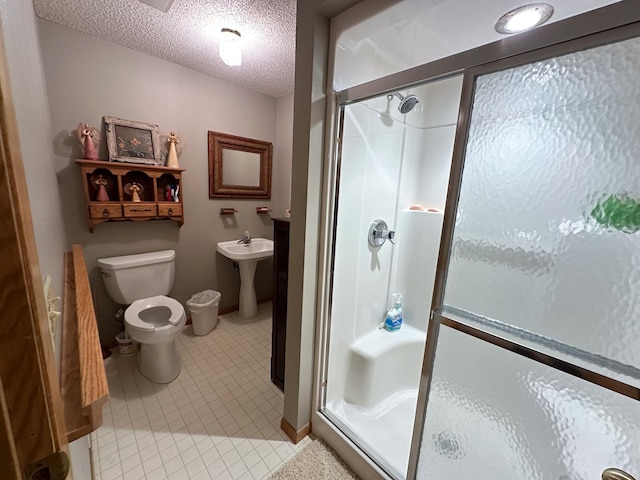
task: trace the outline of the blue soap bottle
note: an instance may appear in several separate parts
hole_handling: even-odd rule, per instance
[[[384,324],[384,328],[388,331],[393,332],[397,331],[401,328],[403,320],[402,301],[403,297],[401,293],[395,293],[392,295],[394,298],[394,305],[388,310]]]

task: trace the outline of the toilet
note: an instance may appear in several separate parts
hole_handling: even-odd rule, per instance
[[[175,250],[165,250],[140,254],[97,259],[107,292],[114,301],[124,305],[129,305],[124,314],[126,331],[131,338],[140,344],[139,361],[140,372],[151,381],[157,383],[170,383],[180,374],[181,364],[176,348],[175,340],[186,324],[186,316],[183,306],[176,300],[166,296],[172,288],[175,270]]]

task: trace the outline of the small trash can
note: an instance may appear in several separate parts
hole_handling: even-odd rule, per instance
[[[212,290],[206,290],[195,294],[186,302],[191,315],[193,331],[195,335],[202,336],[206,335],[212,331],[217,325],[218,321],[218,308],[221,296],[220,292]]]
[[[125,357],[133,355],[137,352],[138,343],[131,339],[124,330],[116,335],[116,339],[119,349],[121,356]]]

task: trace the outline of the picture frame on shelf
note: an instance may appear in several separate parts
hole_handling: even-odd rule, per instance
[[[160,166],[164,165],[160,149],[159,134],[159,129],[158,125],[143,122],[133,121],[107,116],[103,116],[109,157],[109,161],[118,162],[143,164]]]

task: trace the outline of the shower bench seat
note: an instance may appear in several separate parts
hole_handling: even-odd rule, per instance
[[[405,389],[417,389],[419,384],[426,337],[425,333],[409,325],[404,325],[398,332],[389,332],[383,329],[377,329],[355,341],[349,347],[349,354],[347,378],[344,398],[346,402],[368,408],[373,408],[387,398],[395,393]]]

